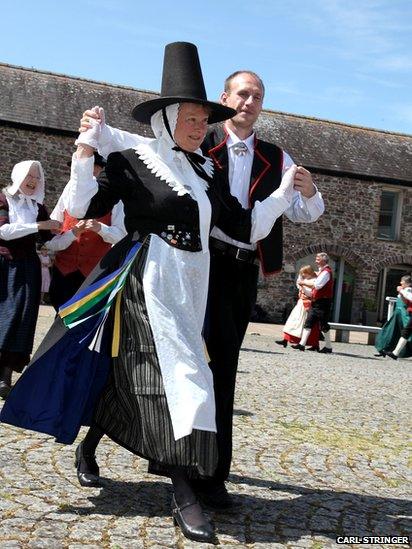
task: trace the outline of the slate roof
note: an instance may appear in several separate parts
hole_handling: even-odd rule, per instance
[[[412,136],[350,125],[337,122],[273,111],[263,111],[257,126],[259,136],[268,141],[275,142],[290,153],[296,162],[320,172],[375,178],[412,185]],[[131,109],[140,102],[155,96],[154,92],[147,91],[4,64],[0,64],[0,121],[52,129],[64,132],[76,132],[81,114],[86,108],[97,104],[104,106],[108,120],[112,125],[131,131],[149,135],[150,129],[132,120],[130,116]]]

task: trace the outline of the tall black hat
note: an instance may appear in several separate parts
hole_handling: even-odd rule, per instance
[[[132,110],[132,116],[138,121],[149,125],[153,114],[162,108],[175,103],[187,102],[205,105],[210,108],[209,123],[216,123],[231,118],[237,114],[235,110],[215,102],[208,101],[206,94],[197,48],[194,44],[186,42],[176,42],[165,45],[161,92],[160,97],[139,104]]]

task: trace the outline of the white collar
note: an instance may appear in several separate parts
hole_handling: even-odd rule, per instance
[[[254,151],[255,134],[254,132],[244,140],[240,139],[233,131],[226,127],[225,126],[225,130],[226,130],[228,134],[228,138],[226,143],[228,148],[230,148],[235,144],[239,142],[243,142],[247,147],[249,152],[253,155]]]

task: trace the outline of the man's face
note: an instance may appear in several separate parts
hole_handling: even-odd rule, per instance
[[[241,73],[232,79],[229,91],[221,93],[220,102],[223,104],[236,110],[237,114],[230,120],[234,125],[243,128],[252,128],[256,121],[262,109],[263,99],[263,91],[259,82],[255,77],[247,73]]]
[[[317,266],[321,268],[326,265],[326,262],[323,257],[317,255],[315,259]]]

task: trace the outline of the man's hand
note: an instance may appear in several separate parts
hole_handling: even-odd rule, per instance
[[[91,120],[95,120],[99,122],[102,128],[105,124],[105,116],[104,109],[98,106],[96,106],[91,109],[86,110],[83,114],[81,119],[80,124],[79,132],[84,132],[92,127]]]
[[[101,223],[94,219],[87,219],[89,220],[85,220],[85,230],[90,231],[92,231],[98,233],[101,229]]]
[[[316,189],[313,183],[312,177],[310,172],[300,165],[296,170],[294,178],[294,189],[302,194],[305,198],[309,198],[313,197],[316,193]]]
[[[82,234],[86,229],[85,228],[86,222],[85,220],[81,220],[77,222],[77,223],[72,229],[72,231],[74,235],[76,238]]]

